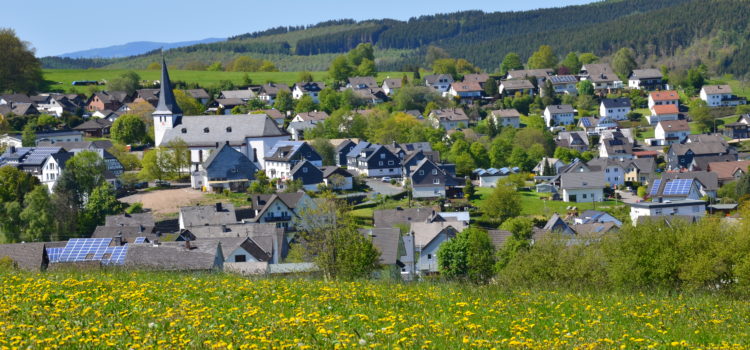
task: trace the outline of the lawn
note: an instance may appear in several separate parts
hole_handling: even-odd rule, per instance
[[[659,293],[570,292],[551,290],[510,290],[497,285],[485,286],[451,283],[326,282],[308,279],[252,279],[221,273],[153,273],[104,270],[97,272],[1,273],[0,284],[4,302],[0,304],[0,322],[3,332],[0,342],[1,348],[105,348],[128,349],[144,348],[247,349],[332,349],[336,348],[419,349],[501,348],[532,349],[697,348],[745,348],[749,343],[750,302],[721,295],[690,295]]]
[[[546,194],[534,192],[520,192],[521,196],[521,204],[522,210],[521,215],[527,216],[540,215],[547,217],[554,213],[564,214],[568,212],[568,207],[572,206],[577,207],[579,211],[594,209],[602,209],[624,204],[622,202],[608,201],[592,203],[573,203],[560,201],[542,200],[542,197],[546,197]],[[480,197],[472,202],[476,206],[481,206],[481,204],[492,192],[493,188],[477,188],[477,193]]]
[[[170,70],[170,78],[174,81],[182,81],[190,83],[197,83],[204,87],[214,85],[224,80],[229,80],[236,84],[241,84],[246,73],[255,84],[262,84],[271,81],[278,83],[294,84],[298,80],[299,72],[225,72],[174,70]],[[109,81],[129,70],[107,69],[80,69],[76,70],[70,69],[49,69],[44,71],[45,79],[54,82],[49,88],[56,90],[87,92],[89,87],[83,86],[75,87],[70,84],[74,81],[80,80]],[[161,70],[135,70],[143,80],[151,81],[160,79]],[[377,78],[379,82],[388,77],[402,77],[404,73],[396,72],[380,72]],[[312,72],[314,79],[319,80],[326,80],[328,72]],[[97,87],[106,90],[106,85]]]

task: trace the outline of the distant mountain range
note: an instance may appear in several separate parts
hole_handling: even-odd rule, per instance
[[[116,45],[100,48],[96,48],[57,55],[58,57],[75,58],[117,58],[140,55],[158,49],[163,49],[165,50],[194,45],[212,43],[227,40],[224,38],[207,38],[207,39],[169,43],[144,41],[132,42],[120,45]]]
[[[682,69],[704,63],[712,73],[743,75],[750,73],[750,0],[608,0],[582,5],[514,12],[493,12],[471,11],[423,16],[402,21],[388,19],[359,21],[345,19],[325,22],[313,26],[279,27],[259,32],[238,35],[219,42],[197,44],[170,49],[164,53],[170,65],[178,69],[210,64],[217,61],[226,65],[240,55],[270,60],[282,71],[325,71],[335,57],[363,43],[373,43],[377,67],[383,71],[405,71],[428,66],[426,59],[429,45],[439,47],[455,58],[464,58],[488,72],[494,72],[508,52],[518,53],[524,61],[541,45],[551,45],[560,61],[570,52],[592,52],[606,60],[621,47],[629,47],[636,52],[638,63],[645,67],[659,67],[663,65],[676,69]],[[138,55],[107,59],[52,57],[42,58],[42,64],[48,68],[93,68],[142,69],[159,60],[159,51],[142,52]]]

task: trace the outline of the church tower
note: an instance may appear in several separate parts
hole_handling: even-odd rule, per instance
[[[162,56],[162,72],[158,105],[152,114],[154,122],[155,146],[161,146],[162,140],[165,133],[169,130],[175,127],[181,123],[182,112],[175,99],[165,60]]]

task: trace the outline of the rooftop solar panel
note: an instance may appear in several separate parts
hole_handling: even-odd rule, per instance
[[[664,195],[687,195],[689,192],[692,185],[692,179],[676,179],[669,182],[665,185],[664,192],[663,190]]]
[[[146,243],[146,238],[144,237],[136,237],[133,243]]]
[[[582,118],[581,121],[585,127],[591,127],[591,122],[589,118]]]
[[[59,261],[62,262],[77,262],[86,261],[101,260],[111,242],[112,238],[78,238],[69,240],[62,252]]]
[[[58,262],[61,254],[63,250],[63,248],[46,248],[48,257],[50,262]]]
[[[649,195],[652,196],[657,195],[658,193],[659,188],[661,184],[661,180],[659,179],[655,180],[654,180],[651,191],[650,191]]]

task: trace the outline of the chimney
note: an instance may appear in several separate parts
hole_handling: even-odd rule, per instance
[[[190,241],[191,240],[185,240],[185,247],[187,250],[191,250],[192,248]]]
[[[215,145],[216,148],[220,147],[219,146],[219,142],[216,142]]]
[[[224,142],[226,143],[224,144],[229,145],[229,141],[228,140]]]
[[[118,232],[118,235],[113,238],[113,243],[114,241],[115,246],[122,246],[122,233],[120,232]]]
[[[221,212],[223,208],[222,209],[222,204],[221,202],[217,202],[215,205],[216,212]]]
[[[222,232],[229,232],[229,231],[226,224],[223,224],[221,228],[222,230]]]
[[[145,227],[141,224],[139,224],[139,233],[143,233],[145,229]]]
[[[10,146],[9,151],[9,153],[16,153],[16,147],[14,146]]]

